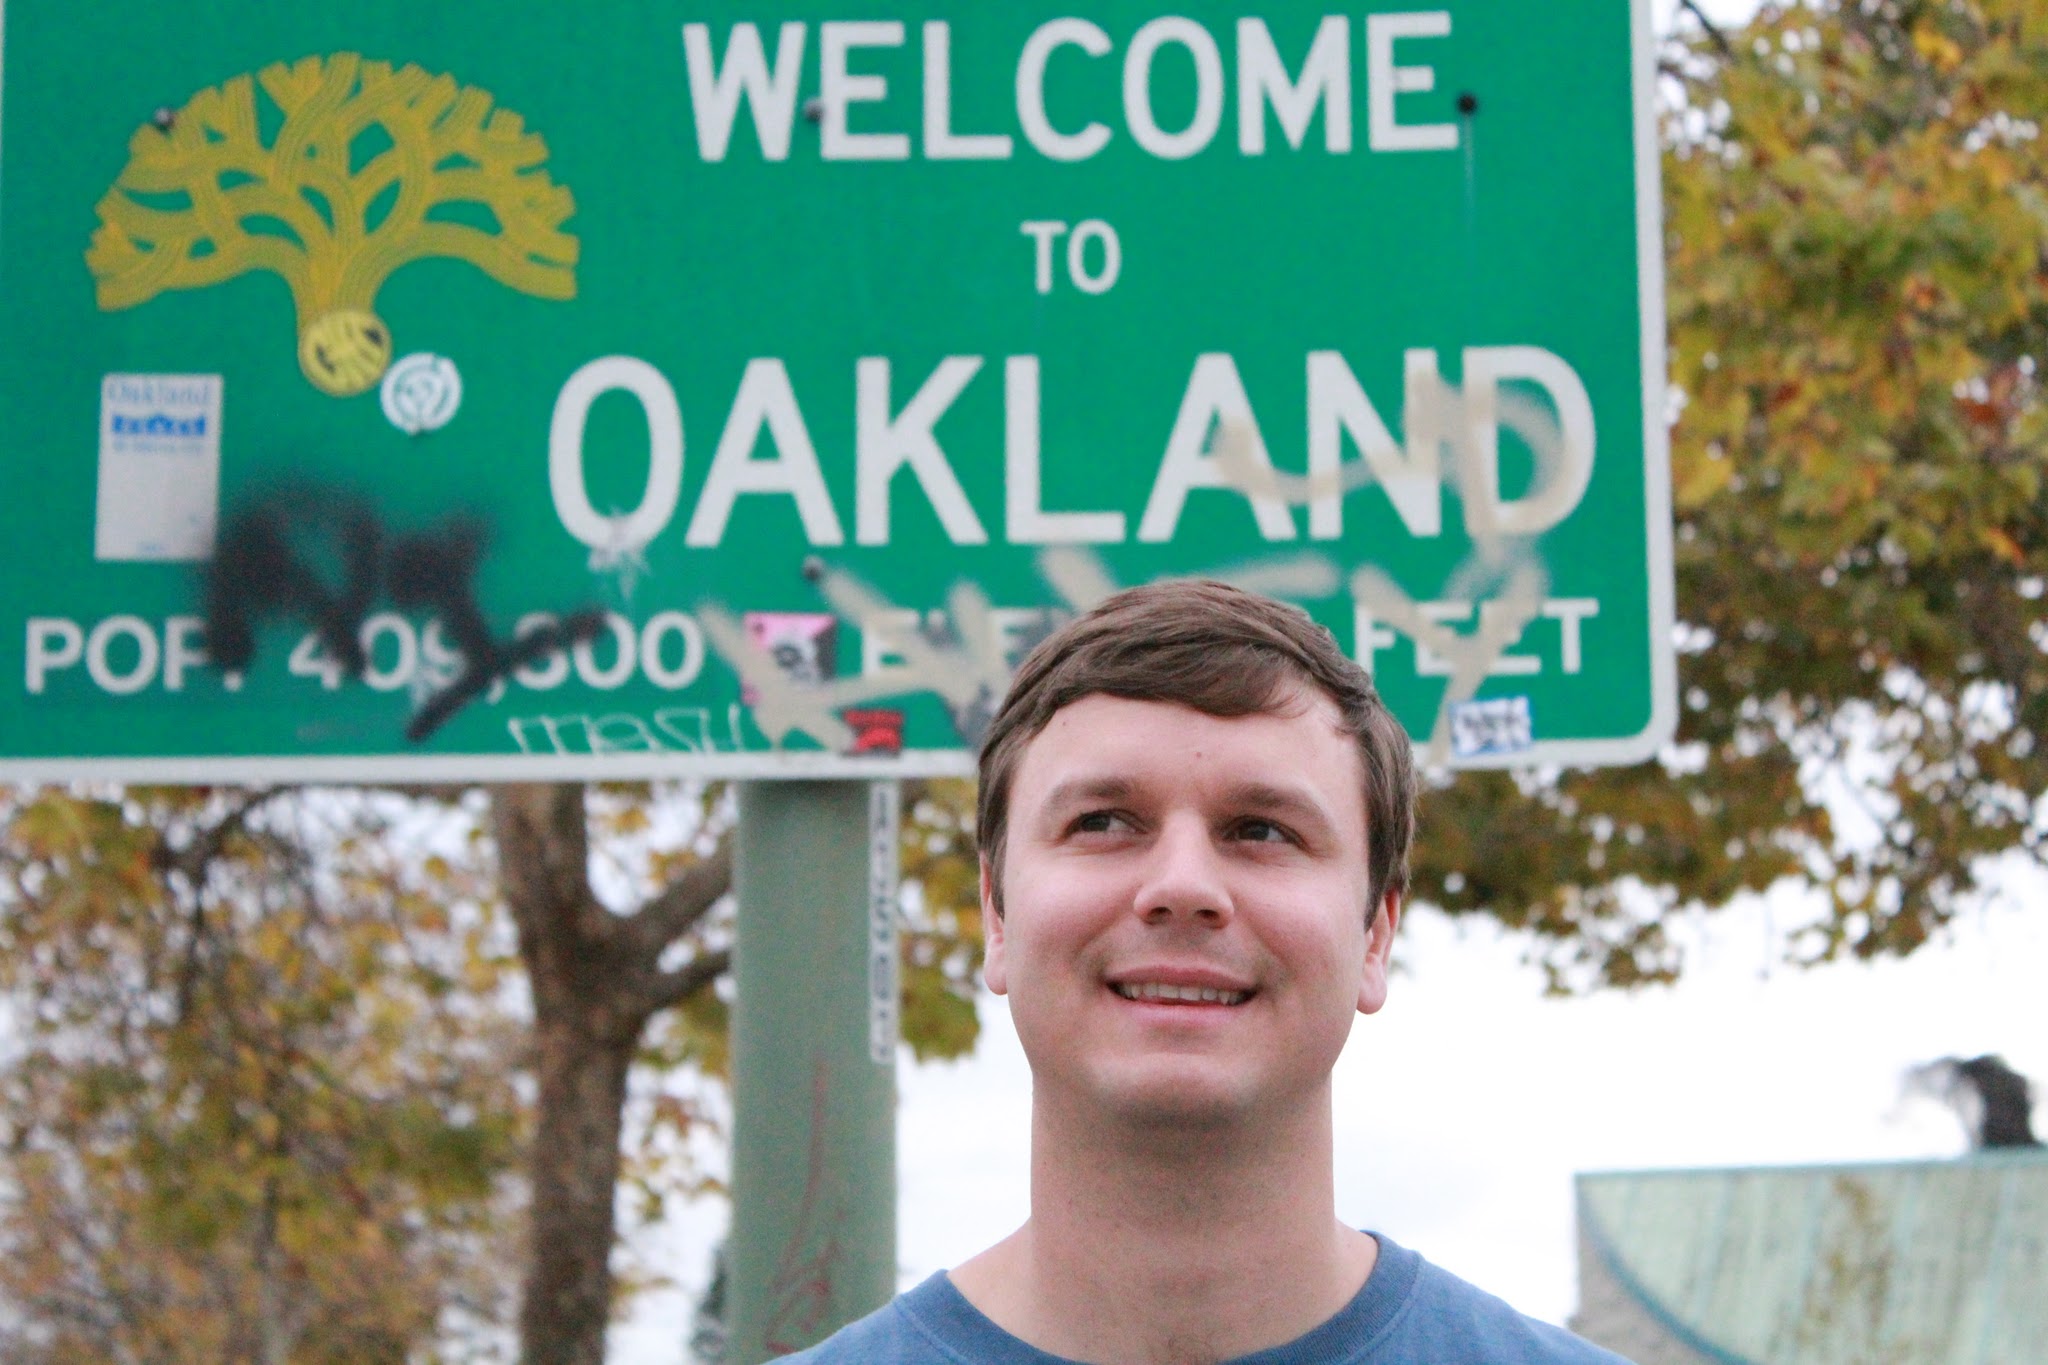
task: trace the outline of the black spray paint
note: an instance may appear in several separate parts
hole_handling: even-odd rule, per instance
[[[211,658],[223,671],[245,671],[255,657],[259,629],[271,621],[308,621],[345,676],[358,680],[370,664],[360,639],[363,624],[382,599],[404,609],[434,609],[464,664],[458,676],[429,696],[405,728],[408,741],[423,742],[464,706],[516,669],[596,636],[603,627],[603,613],[595,608],[578,611],[518,639],[498,643],[474,595],[474,580],[485,551],[485,527],[474,517],[457,516],[421,533],[393,535],[367,504],[318,489],[299,489],[264,497],[230,519],[202,576],[203,609]]]

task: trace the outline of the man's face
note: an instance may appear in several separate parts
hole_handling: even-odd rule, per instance
[[[1007,996],[1041,1097],[1140,1122],[1223,1123],[1266,1105],[1321,1097],[1354,1015],[1381,1007],[1398,902],[1390,895],[1368,930],[1369,869],[1360,757],[1327,697],[1306,692],[1281,713],[1225,719],[1173,704],[1091,695],[1060,710],[1025,750],[1013,779],[1003,871],[1003,917],[995,915],[986,865],[982,878],[989,986]]]

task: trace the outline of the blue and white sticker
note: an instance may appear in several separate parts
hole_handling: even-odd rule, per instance
[[[102,561],[197,561],[213,556],[218,513],[223,379],[220,375],[113,373],[102,378],[94,557]]]
[[[1464,759],[1509,755],[1527,750],[1533,745],[1533,726],[1529,697],[1520,695],[1461,702],[1450,706],[1449,719],[1453,758]]]

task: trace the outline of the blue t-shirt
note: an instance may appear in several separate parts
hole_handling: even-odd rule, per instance
[[[1376,1233],[1380,1258],[1359,1293],[1332,1318],[1288,1344],[1236,1358],[1226,1365],[1627,1365],[1627,1361],[1553,1326],[1536,1321]],[[780,1365],[1075,1365],[1013,1337],[976,1309],[941,1272],[817,1346],[784,1359]]]

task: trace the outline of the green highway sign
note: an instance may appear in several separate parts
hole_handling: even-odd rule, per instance
[[[0,498],[0,776],[179,780],[888,775],[961,771],[1020,654],[1062,618],[1118,587],[1170,575],[1220,575],[1301,603],[1368,667],[1417,742],[1452,764],[1633,762],[1669,738],[1675,714],[1654,78],[1646,0],[1371,0],[1331,14],[1237,3],[956,6],[653,0],[591,8],[548,3],[177,6],[13,0],[0,9]]]

